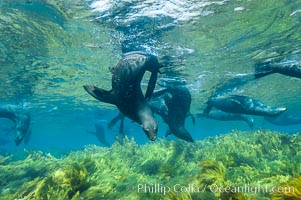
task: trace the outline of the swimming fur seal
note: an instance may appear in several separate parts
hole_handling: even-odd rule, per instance
[[[252,116],[242,114],[234,113],[230,113],[219,110],[216,110],[212,111],[211,109],[210,113],[206,114],[197,114],[198,117],[206,117],[210,119],[218,120],[223,121],[244,121],[248,124],[250,128],[253,128],[254,124],[254,120]]]
[[[301,117],[297,116],[298,115],[288,114],[284,113],[284,114],[279,116],[273,117],[265,117],[264,119],[269,122],[275,125],[281,126],[285,126],[301,124]]]
[[[265,62],[259,62],[255,64],[255,78],[260,78],[267,75],[275,73],[283,74],[284,75],[299,78],[301,78],[301,65],[295,62],[281,62],[279,63],[271,61],[267,61]]]
[[[191,95],[187,87],[183,86],[174,86],[167,88],[157,92],[158,93],[154,93],[153,97],[157,97],[164,94],[164,101],[166,105],[167,111],[164,106],[159,108],[152,106],[153,111],[161,116],[164,122],[169,125],[169,129],[165,136],[173,134],[177,137],[183,140],[190,142],[194,142],[192,137],[185,127],[185,120],[187,116],[191,116],[194,124],[195,124],[195,120],[193,116],[190,112],[191,99]]]
[[[267,116],[277,116],[284,112],[287,109],[283,107],[271,107],[267,105],[266,105],[258,100],[250,98],[250,97],[239,95],[228,95],[226,96],[220,96],[212,98],[209,99],[207,103],[208,105],[206,109],[204,110],[204,114],[209,114],[210,111],[212,107],[214,107],[225,112],[233,113],[237,113],[250,115]]]
[[[121,59],[114,69],[112,79],[112,89],[108,91],[89,85],[83,86],[86,91],[95,98],[102,102],[113,104],[126,116],[132,120],[140,124],[148,137],[152,141],[156,139],[158,125],[156,120],[153,115],[153,113],[146,99],[150,98],[154,90],[160,66],[156,56],[140,52],[133,52],[125,55],[124,59]],[[151,75],[145,96],[143,95],[140,84],[143,77],[146,71],[150,71]]]
[[[96,137],[100,143],[106,146],[110,146],[111,145],[107,142],[106,138],[105,134],[106,135],[105,129],[103,123],[105,122],[102,120],[100,120],[95,123],[95,131],[88,131],[88,133],[90,133],[96,136]]]
[[[30,116],[29,112],[15,105],[5,104],[7,105],[1,105],[0,108],[0,118],[7,118],[13,121],[16,125],[16,132],[14,140],[15,144],[18,145],[22,142],[23,138],[28,134],[29,134],[30,128]]]

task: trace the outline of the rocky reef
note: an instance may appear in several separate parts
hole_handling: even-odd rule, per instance
[[[116,141],[111,148],[92,146],[87,146],[84,150],[72,152],[63,158],[56,158],[49,153],[37,152],[30,153],[26,159],[15,161],[13,155],[0,158],[0,199],[56,199],[60,200],[93,199],[240,199],[301,199],[301,193],[301,155],[301,133],[289,134],[261,130],[253,132],[247,132],[233,131],[229,134],[211,137],[192,143],[188,143],[180,141],[169,141],[163,140],[139,146],[132,139],[125,139],[122,145]]]

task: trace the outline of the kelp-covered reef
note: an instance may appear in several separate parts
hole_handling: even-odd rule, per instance
[[[94,146],[88,146],[82,151],[71,152],[68,156],[61,158],[56,158],[49,154],[38,152],[31,153],[26,159],[14,161],[12,157],[1,157],[0,164],[0,177],[1,199],[20,199],[24,200],[41,199],[75,200],[80,199],[90,200],[95,199],[273,199],[277,200],[286,199],[301,199],[301,133],[289,135],[282,133],[261,130],[253,132],[244,132],[234,131],[225,135],[211,137],[192,143],[162,140],[140,146],[130,139],[125,139],[123,143],[115,143],[109,148]]]

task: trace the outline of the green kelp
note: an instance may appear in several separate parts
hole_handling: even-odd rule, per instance
[[[23,183],[29,182],[34,179],[38,177],[42,177],[46,176],[51,172],[58,167],[59,163],[58,160],[49,154],[44,154],[41,152],[32,152],[27,158],[23,160],[13,161],[9,159],[0,165],[0,186],[1,190],[0,193],[15,193],[21,187]],[[12,155],[8,157],[13,159],[13,155]]]
[[[290,179],[290,180],[280,185],[283,187],[280,187],[281,191],[279,192],[272,193],[272,200],[292,200],[301,199],[301,176],[298,176],[300,177]]]
[[[232,199],[233,200],[242,200],[253,199],[253,197],[248,197],[247,194],[242,191],[236,190],[236,185],[232,186],[232,182],[228,180],[226,168],[221,161],[217,161],[210,160],[206,160],[201,162],[200,167],[201,165],[201,173],[197,175],[191,179],[192,185],[197,185],[202,192],[196,192],[192,194],[192,199],[214,199],[216,198],[224,200]]]
[[[4,156],[0,155],[0,165],[2,165],[9,160],[12,156]]]
[[[263,130],[251,132],[234,131],[229,134],[211,137],[192,143],[188,143],[181,141],[172,141],[160,140],[140,146],[136,144],[134,140],[125,138],[122,145],[116,142],[111,148],[107,148],[95,146],[87,146],[84,150],[72,152],[68,156],[59,159],[41,152],[34,152],[25,159],[16,161],[12,159],[5,160],[0,166],[1,189],[0,194],[0,199],[56,199],[60,200],[75,199],[207,199],[298,199],[300,191],[301,161],[301,133],[291,135]],[[295,187],[294,193],[285,192],[275,193],[272,189],[276,187],[290,187]]]
[[[45,178],[37,178],[23,185],[23,187],[15,194],[14,199],[22,199],[26,200],[37,199],[78,199],[80,192],[84,191],[89,186],[87,181],[87,177],[88,173],[86,169],[83,164],[73,163],[68,166],[66,166],[62,169],[59,169],[50,175]]]

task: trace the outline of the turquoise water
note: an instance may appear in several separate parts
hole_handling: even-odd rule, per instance
[[[20,104],[32,114],[32,135],[29,143],[16,146],[12,140],[14,132],[8,130],[13,128],[13,124],[4,118],[0,120],[1,137],[11,142],[1,145],[1,152],[22,152],[24,148],[49,151],[56,155],[60,155],[75,149],[80,149],[89,144],[101,145],[94,135],[87,133],[94,130],[94,123],[100,119],[104,125],[118,112],[114,106],[98,102],[83,90],[82,85],[91,84],[107,89],[111,89],[111,74],[108,68],[115,65],[125,52],[133,50],[142,50],[157,55],[160,61],[165,55],[173,58],[174,65],[163,70],[163,74],[159,76],[158,83],[184,80],[192,95],[192,103],[191,110],[193,114],[201,113],[206,106],[206,102],[217,86],[225,83],[231,79],[254,73],[254,63],[264,60],[274,59],[280,62],[291,61],[301,63],[301,4],[297,1],[256,0],[228,1],[179,1],[175,0],[163,1],[62,1],[58,2],[50,0],[42,1],[1,1],[0,6],[0,57],[1,103]],[[285,106],[290,114],[301,117],[301,83],[300,79],[277,74],[273,74],[247,83],[237,89],[236,94],[250,96],[272,106]],[[252,131],[244,121],[226,122],[197,118],[196,126],[192,125],[190,118],[186,122],[187,128],[195,140],[209,136],[227,133],[232,130]],[[289,133],[293,133],[301,130],[301,125],[279,126],[270,124],[261,117],[254,117],[254,130],[267,129]],[[140,144],[149,142],[138,124],[126,119],[126,133]],[[159,138],[173,141],[174,137],[164,138],[167,127],[157,115],[159,122]],[[115,142],[113,137],[119,130],[115,126],[112,130],[105,128],[109,143]],[[148,80],[143,80],[144,89]],[[156,90],[162,88],[157,84]]]

